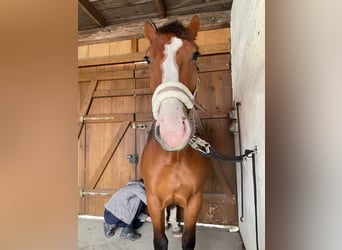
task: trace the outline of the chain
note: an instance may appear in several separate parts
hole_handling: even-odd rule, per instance
[[[198,151],[199,151],[205,155],[210,154],[211,150],[210,151],[211,145],[209,143],[202,139],[194,135],[190,139],[188,143],[191,147]]]
[[[257,149],[251,150],[245,150],[245,152],[243,155],[235,156],[229,156],[221,154],[215,151],[209,143],[202,139],[194,135],[193,135],[189,141],[188,144],[194,149],[202,153],[202,155],[216,159],[228,162],[241,162],[245,159],[250,157],[251,153],[252,154],[254,155],[257,151]]]

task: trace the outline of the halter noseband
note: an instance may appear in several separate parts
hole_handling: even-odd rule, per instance
[[[171,97],[176,98],[182,102],[189,110],[193,108],[194,106],[194,97],[188,88],[183,84],[179,82],[164,82],[159,85],[154,92],[152,99],[152,108],[154,119],[157,120],[159,115],[159,111],[161,103],[166,99]]]

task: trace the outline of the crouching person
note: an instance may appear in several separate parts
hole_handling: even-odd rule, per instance
[[[115,193],[112,196],[104,206],[105,207],[104,214],[104,230],[106,238],[112,237],[115,233],[115,229],[118,227],[122,227],[120,237],[129,239],[133,241],[138,239],[142,236],[134,230],[142,226],[143,222],[138,218],[142,211],[146,205],[146,194],[144,185],[142,180],[138,180],[136,181],[129,181],[125,186],[121,188]]]

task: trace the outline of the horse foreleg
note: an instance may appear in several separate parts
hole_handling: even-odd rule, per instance
[[[196,238],[196,224],[198,216],[199,215],[202,203],[202,194],[200,193],[194,196],[190,199],[188,204],[184,209],[184,231],[182,239],[182,249],[185,250],[194,250]]]
[[[152,220],[154,237],[153,241],[155,250],[167,250],[168,248],[168,240],[165,234],[165,219],[164,210],[159,204],[159,203],[156,198],[149,198],[148,202],[149,206],[148,208],[151,219]]]

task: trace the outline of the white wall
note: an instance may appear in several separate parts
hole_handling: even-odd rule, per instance
[[[252,149],[257,145],[256,164],[257,187],[259,250],[265,249],[265,141],[265,10],[265,4],[264,0],[250,0],[248,1],[233,1],[231,21],[231,51],[233,98],[234,102],[241,102],[240,111],[240,121],[242,150],[248,149]],[[251,159],[244,161],[244,222],[239,222],[240,231],[247,250],[252,250],[256,249],[255,230],[255,218],[253,184],[252,165]],[[239,209],[239,219],[241,215],[240,164],[237,164],[238,199]]]

